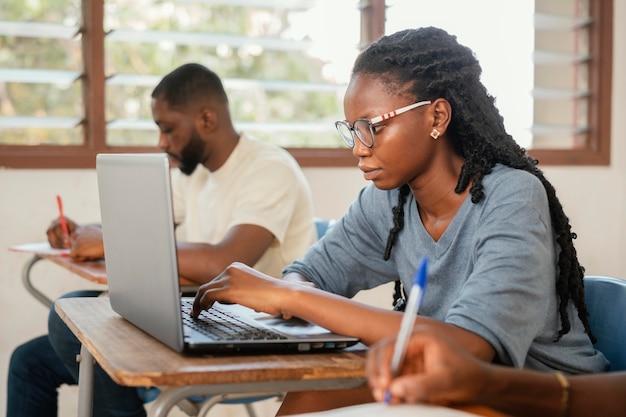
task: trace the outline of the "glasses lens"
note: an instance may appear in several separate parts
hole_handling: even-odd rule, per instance
[[[359,119],[354,122],[354,130],[362,144],[367,147],[372,148],[374,140],[370,126],[369,120]]]
[[[353,148],[355,144],[354,141],[351,130],[344,121],[339,121],[335,123],[335,125],[337,130],[340,135],[345,143],[348,147]]]

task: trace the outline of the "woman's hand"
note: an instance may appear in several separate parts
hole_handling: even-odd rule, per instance
[[[228,267],[213,280],[200,286],[196,295],[193,307],[190,313],[192,317],[198,317],[202,310],[209,310],[215,301],[219,302],[244,305],[257,311],[275,315],[282,315],[286,320],[292,317],[285,313],[283,307],[283,301],[293,287],[299,285],[282,281],[264,274],[244,264],[236,262]]]
[[[437,333],[431,328],[420,325],[412,335],[398,376],[392,377],[390,366],[396,339],[386,339],[374,345],[368,353],[367,366],[368,383],[376,400],[382,402],[388,389],[392,403],[428,403],[444,405],[459,405],[476,403],[489,374],[485,364],[458,346]]]

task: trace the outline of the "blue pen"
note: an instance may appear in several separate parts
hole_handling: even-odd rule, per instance
[[[395,377],[398,373],[405,354],[409,339],[413,329],[419,308],[422,302],[427,280],[427,257],[423,257],[421,262],[416,272],[406,305],[406,307],[398,334],[393,354],[391,366],[392,375]],[[389,405],[390,399],[390,393],[388,390],[385,394],[384,402]]]

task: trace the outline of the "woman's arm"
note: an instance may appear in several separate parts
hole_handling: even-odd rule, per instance
[[[309,285],[302,285],[306,278],[295,275],[289,276],[289,281],[276,279],[263,274],[243,264],[235,263],[230,266],[214,280],[200,287],[195,300],[192,315],[197,316],[201,310],[210,308],[215,301],[241,304],[269,314],[281,315],[287,318],[295,316],[307,320],[337,333],[360,338],[363,343],[369,345],[397,333],[401,319],[401,313],[369,306],[341,296],[320,290]],[[493,349],[484,339],[464,329],[435,320],[419,316],[417,324],[428,324],[451,339],[465,347],[475,355],[486,360],[492,360],[494,353]]]

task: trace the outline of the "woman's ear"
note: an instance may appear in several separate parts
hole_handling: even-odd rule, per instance
[[[433,107],[434,111],[432,128],[437,130],[441,134],[445,134],[448,126],[450,124],[452,112],[450,104],[446,99],[440,98],[433,101]]]

